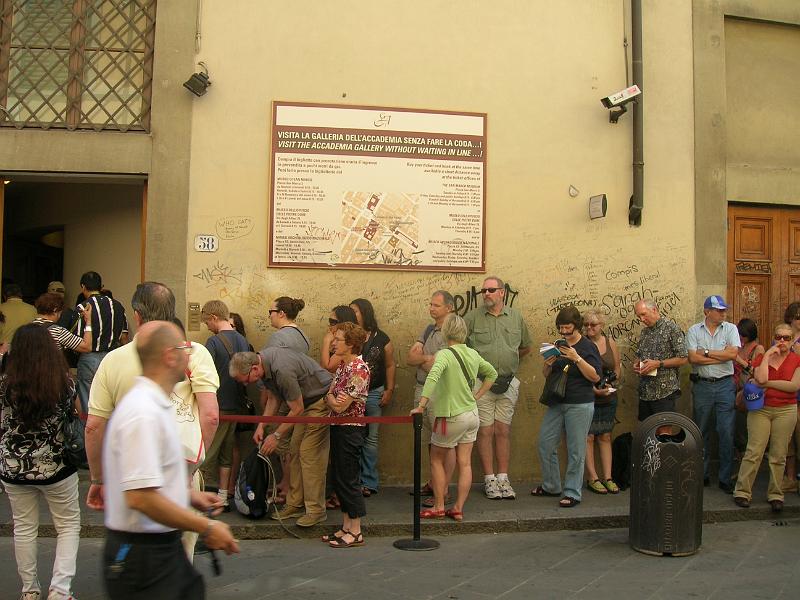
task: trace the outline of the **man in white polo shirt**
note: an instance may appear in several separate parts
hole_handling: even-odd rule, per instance
[[[103,471],[105,479],[105,524],[108,530],[103,560],[106,591],[111,599],[148,598],[204,599],[203,577],[190,564],[181,544],[181,529],[200,533],[208,549],[223,549],[226,553],[238,552],[238,545],[226,524],[212,520],[191,510],[190,503],[198,510],[208,510],[219,506],[216,494],[188,490],[186,464],[169,395],[177,382],[184,378],[191,346],[185,343],[180,330],[172,323],[154,321],[141,326],[135,341],[143,374],[118,404],[108,423],[107,441],[103,448]]]
[[[733,494],[733,441],[735,425],[735,389],[733,361],[736,357],[741,343],[737,328],[734,324],[726,321],[728,307],[721,295],[711,295],[704,302],[704,320],[692,326],[687,332],[686,341],[689,362],[692,366],[693,398],[693,417],[703,435],[704,441],[704,485],[709,485],[709,445],[712,415],[715,416],[719,443],[719,461],[718,486],[728,494]]]

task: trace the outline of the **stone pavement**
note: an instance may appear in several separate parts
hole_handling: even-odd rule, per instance
[[[749,600],[759,598],[796,600],[800,588],[799,519],[709,524],[703,527],[703,545],[695,555],[681,558],[648,556],[629,549],[626,529],[484,534],[439,537],[441,548],[430,552],[404,552],[393,548],[391,538],[368,538],[365,547],[336,551],[315,540],[264,540],[243,542],[241,555],[221,558],[223,574],[213,578],[207,556],[196,556],[196,565],[206,578],[209,600],[306,599],[331,600],[410,600],[565,599],[608,600],[621,598],[662,600],[701,599]],[[95,600],[104,597],[99,572],[100,538],[82,540],[73,591],[79,600]],[[17,598],[19,583],[13,561],[12,539],[0,537],[0,554],[7,559],[0,573],[0,598]],[[40,580],[45,586],[49,580],[55,540],[43,538],[39,545]]]
[[[487,500],[478,486],[474,487],[465,507],[465,520],[461,524],[450,520],[422,521],[422,536],[489,532],[496,533],[617,528],[628,526],[630,490],[614,495],[600,495],[584,490],[582,503],[573,509],[558,508],[558,498],[536,498],[529,495],[532,482],[514,482],[517,500]],[[364,521],[365,534],[371,537],[403,537],[411,535],[413,500],[406,487],[382,487],[380,493],[367,499],[367,516]],[[751,509],[741,509],[734,504],[731,496],[720,491],[715,483],[704,489],[704,519],[705,523],[766,519],[772,518],[766,499],[767,472],[764,468],[757,479]],[[293,521],[286,522],[286,530],[278,522],[267,519],[256,521],[246,519],[234,511],[220,518],[230,524],[239,539],[274,539],[291,537],[291,532],[302,537],[314,538],[341,522],[338,511],[329,511],[327,523],[307,529],[296,528]],[[101,514],[82,506],[83,537],[102,537],[104,533]],[[0,496],[0,536],[10,536],[13,530],[10,509],[6,495]],[[783,518],[800,517],[800,496],[787,493]],[[49,513],[43,508],[41,536],[54,536]],[[85,500],[88,476],[87,471],[81,471],[81,501]]]

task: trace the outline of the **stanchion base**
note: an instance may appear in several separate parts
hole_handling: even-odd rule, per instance
[[[393,543],[394,547],[401,550],[412,551],[428,551],[437,549],[441,545],[438,541],[430,539],[422,539],[416,540],[412,538],[405,538],[397,540]]]

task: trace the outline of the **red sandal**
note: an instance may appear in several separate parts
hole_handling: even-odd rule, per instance
[[[443,510],[428,509],[420,511],[419,515],[421,519],[443,519],[447,511]]]
[[[459,511],[452,509],[448,509],[444,512],[446,516],[458,522],[463,521],[463,511]]]

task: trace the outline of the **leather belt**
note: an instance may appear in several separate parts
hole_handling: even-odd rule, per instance
[[[725,376],[716,378],[702,377],[698,376],[696,380],[700,381],[713,383],[725,380],[731,377],[732,377],[732,375],[729,375]]]

